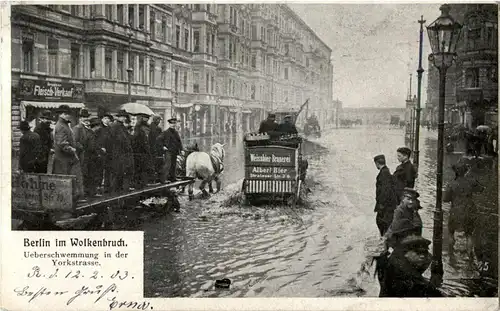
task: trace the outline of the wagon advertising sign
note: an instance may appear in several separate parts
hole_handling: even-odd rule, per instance
[[[256,179],[270,180],[274,179],[279,180],[293,180],[297,177],[296,156],[296,149],[283,147],[255,147],[247,149],[245,155],[246,159],[245,178]]]
[[[17,209],[37,211],[48,210],[73,210],[73,191],[74,177],[70,176],[43,174],[34,174],[12,173],[12,208]]]
[[[280,147],[254,147],[252,148],[248,148],[245,153],[245,162],[247,166],[263,166],[296,167],[296,149],[292,148]]]
[[[247,166],[245,172],[245,177],[250,179],[279,180],[294,180],[296,177],[296,172],[295,167],[267,167],[251,166]]]

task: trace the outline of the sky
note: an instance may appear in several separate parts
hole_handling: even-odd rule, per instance
[[[418,53],[420,25],[418,21],[422,15],[426,21],[425,26],[433,22],[440,14],[438,3],[402,4],[383,3],[367,4],[306,4],[290,3],[289,5],[332,50],[333,78],[333,97],[342,101],[344,107],[356,108],[361,107],[404,107],[410,84],[410,74],[412,74],[412,94],[416,94],[417,84]],[[422,82],[422,106],[425,106],[427,76],[427,60],[430,49],[426,30],[424,26],[423,54],[422,61],[424,72]]]

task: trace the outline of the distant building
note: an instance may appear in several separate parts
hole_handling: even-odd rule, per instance
[[[360,108],[351,108],[343,107],[339,113],[339,118],[353,121],[359,119],[365,124],[390,124],[391,116],[399,116],[402,121],[405,117],[406,108],[378,108],[374,107]]]
[[[464,125],[471,128],[483,124],[495,126],[498,119],[498,72],[498,6],[494,4],[451,4],[451,15],[463,25],[461,36],[457,49],[458,56],[456,62],[447,72],[445,116],[447,122]],[[437,123],[438,113],[439,89],[439,75],[437,69],[430,63],[428,71],[427,104],[431,121]]]

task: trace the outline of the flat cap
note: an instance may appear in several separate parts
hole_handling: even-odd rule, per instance
[[[374,161],[384,160],[385,162],[385,155],[381,154],[380,155],[376,155],[374,158]]]

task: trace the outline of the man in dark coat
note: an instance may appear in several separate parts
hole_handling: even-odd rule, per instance
[[[150,129],[147,123],[149,116],[140,114],[139,115],[131,117],[135,119],[132,125],[132,147],[134,155],[134,173],[135,189],[142,189],[146,186],[153,171],[151,151],[150,141],[149,139]]]
[[[97,191],[99,184],[102,180],[102,159],[103,151],[98,144],[97,136],[97,132],[102,122],[96,117],[89,119],[89,125],[90,131],[87,144],[87,149],[85,150],[86,171],[88,177],[84,175],[84,179],[85,183],[84,186],[86,194],[90,197],[98,196]]]
[[[379,173],[376,179],[376,202],[374,211],[377,213],[376,220],[381,236],[383,236],[389,227],[392,221],[395,209],[398,203],[397,197],[395,191],[394,180],[389,169],[386,165],[385,155],[378,155],[373,158]]]
[[[262,121],[259,128],[259,133],[268,133],[276,131],[278,124],[275,122],[276,116],[275,114],[269,114],[266,120]]]
[[[428,247],[431,242],[423,237],[416,235],[409,235],[403,239],[395,248],[384,267],[383,278],[381,282],[381,288],[379,297],[395,297],[399,298],[410,297],[443,297],[442,293],[426,279],[422,275],[429,266],[431,261],[431,255],[428,250]]]
[[[126,111],[122,110],[116,114],[116,121],[112,124],[110,134],[110,157],[112,160],[110,167],[111,173],[111,192],[116,194],[122,192],[131,190],[130,188],[134,172],[134,164],[133,153],[130,134],[124,124],[129,119],[129,115]]]
[[[43,110],[39,118],[39,123],[36,127],[34,131],[36,133],[40,136],[41,144],[41,152],[40,161],[38,167],[37,173],[47,173],[48,164],[51,151],[53,147],[53,137],[52,130],[50,126],[53,118],[50,110]]]
[[[75,198],[78,199],[82,198],[84,193],[81,167],[79,159],[77,155],[76,143],[73,132],[70,127],[71,109],[66,105],[61,105],[55,112],[60,114],[54,130],[54,153],[53,174],[66,175],[72,175],[76,176],[75,194]]]
[[[393,176],[395,180],[396,193],[400,201],[402,194],[404,188],[414,188],[415,184],[415,179],[417,178],[417,174],[416,170],[414,166],[409,159],[411,155],[411,150],[406,147],[402,147],[397,149],[397,156],[398,160],[401,164],[397,166],[396,170],[394,171]]]
[[[38,166],[40,165],[42,158],[42,149],[40,137],[38,134],[31,131],[29,123],[26,121],[21,121],[19,128],[22,133],[20,140],[20,146],[19,169],[26,173],[38,173]]]
[[[284,117],[284,121],[278,126],[276,131],[280,133],[281,134],[287,135],[292,134],[298,134],[298,132],[295,126],[292,121],[292,116],[290,115],[288,115]]]
[[[95,136],[94,132],[90,129],[90,114],[87,109],[81,109],[79,116],[79,124],[73,127],[73,131],[77,148],[77,155],[79,158],[82,171],[84,192],[86,196],[94,196],[95,194],[93,187],[95,177],[94,174],[96,173],[94,169],[97,158],[97,154]]]
[[[177,120],[176,118],[172,118],[167,121],[170,127],[157,137],[157,143],[162,149],[165,153],[165,163],[161,173],[160,180],[163,184],[167,179],[167,173],[168,175],[168,181],[176,181],[176,173],[177,157],[183,148],[181,139],[176,129]]]
[[[98,185],[104,185],[103,193],[110,193],[111,165],[112,161],[110,140],[111,134],[111,125],[114,119],[112,115],[106,111],[103,111],[101,117],[101,125],[99,129],[98,128],[96,133],[97,139],[97,144],[101,149],[103,153],[99,165],[100,167],[95,170],[101,176]]]
[[[159,180],[159,173],[161,169],[163,162],[162,152],[162,148],[158,146],[157,141],[158,136],[163,132],[159,125],[162,119],[159,115],[154,115],[150,127],[150,131],[149,138],[151,150],[151,154],[153,159],[154,173],[152,177],[153,181],[156,182]]]

